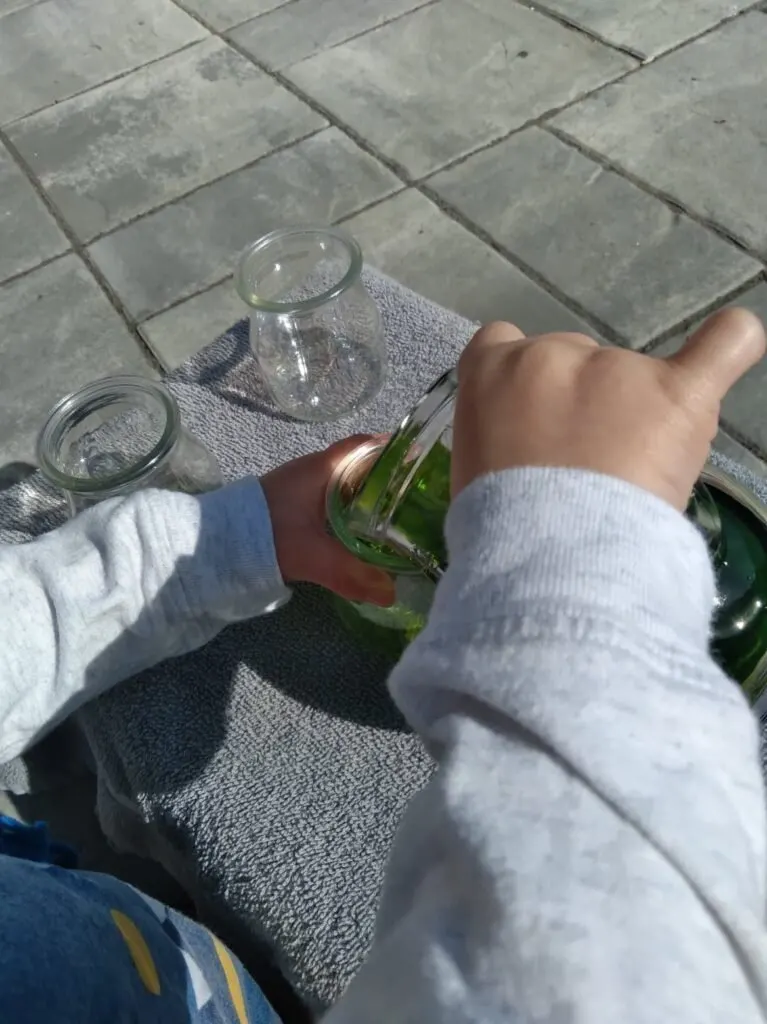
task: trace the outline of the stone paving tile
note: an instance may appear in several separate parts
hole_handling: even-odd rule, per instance
[[[635,64],[628,58],[518,4],[500,0],[441,0],[439,4],[421,9],[375,31],[292,66],[286,73],[295,83],[417,178],[503,135],[531,119],[623,73]]]
[[[205,30],[169,0],[132,0],[129,5],[122,0],[48,0],[4,16],[0,33],[0,123],[6,123],[169,53],[206,35]]]
[[[238,320],[248,315],[248,308],[236,293],[232,279],[228,280],[153,317],[141,324],[140,331],[156,356],[167,370],[175,368],[222,333]]]
[[[397,178],[336,129],[329,129],[271,156],[251,167],[221,180],[95,243],[89,251],[129,310],[139,320],[182,297],[198,291],[227,275],[245,245],[278,226],[308,222],[329,223],[352,213],[398,189]]]
[[[9,135],[65,218],[84,241],[238,168],[325,125],[323,119],[218,39],[210,39],[125,77],[12,125]]]
[[[347,0],[296,0],[264,16],[248,22],[229,33],[230,37],[248,52],[270,67],[280,69],[344,41],[418,7],[429,0],[356,0],[352,3]]]
[[[673,198],[692,211],[719,224],[747,244],[767,256],[767,63],[765,59],[767,15],[755,11],[639,71],[621,84],[608,87],[558,116],[552,124]]]
[[[0,465],[13,460],[33,460],[35,438],[46,413],[59,397],[95,378],[122,371],[154,375],[137,344],[80,259],[70,254],[0,287],[0,360],[3,366],[3,400],[0,404]]]
[[[731,425],[739,435],[753,443],[767,456],[767,359],[764,359],[744,376],[729,392],[722,405],[722,416],[725,426]],[[754,311],[767,326],[767,283],[761,282],[727,305],[743,306]],[[653,350],[653,354],[663,356],[678,350],[689,331],[672,338]]]
[[[23,7],[32,5],[32,3],[41,2],[41,0],[0,0],[0,17],[4,15],[15,11]]]
[[[557,329],[593,332],[587,324],[480,240],[462,227],[424,196],[414,190],[407,190],[344,222],[343,227],[359,240],[368,263],[400,281],[418,293],[479,323],[500,319],[515,321],[527,334]]]
[[[29,182],[4,148],[0,146],[0,261],[0,281],[33,267],[39,263],[63,252],[69,247],[67,240]]]
[[[180,0],[180,4],[187,10],[197,15],[214,28],[220,30],[226,29],[273,10],[292,0]]]
[[[680,3],[670,3],[666,0],[647,0],[640,4],[633,0],[542,0],[541,6],[558,14],[569,22],[596,34],[611,44],[629,49],[645,58],[654,57],[752,6],[755,0],[684,0]]]
[[[343,222],[344,229],[351,232],[361,244],[367,263],[398,279],[413,290],[475,321],[486,321],[500,318],[513,320],[529,333],[560,329],[594,332],[578,317],[416,191],[407,190]],[[230,279],[141,323],[140,331],[166,369],[174,368],[248,313]]]
[[[439,175],[429,182],[442,198],[487,232],[506,249],[614,331],[622,343],[637,348],[760,272],[761,265],[733,246],[544,131],[533,127]]]

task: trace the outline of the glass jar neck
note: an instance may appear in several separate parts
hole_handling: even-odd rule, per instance
[[[37,446],[38,464],[43,475],[59,488],[73,494],[101,499],[143,486],[166,461],[176,445],[180,431],[180,414],[175,399],[162,384],[137,376],[121,375],[96,381],[62,399],[51,411],[38,437]]]
[[[260,238],[245,250],[239,258],[235,274],[236,290],[242,299],[254,312],[295,317],[307,316],[336,299],[355,285],[360,278],[363,262],[361,249],[353,237],[340,229],[321,227],[301,227],[276,230]]]
[[[451,368],[434,383],[409,413],[387,443],[360,486],[348,509],[349,528],[358,535],[380,539],[390,537],[392,520],[425,460],[436,443],[452,425],[457,384],[456,368]]]
[[[379,442],[369,440],[356,448],[336,469],[329,482],[326,494],[326,513],[328,525],[335,537],[352,553],[362,561],[375,565],[393,574],[414,572],[414,566],[401,554],[367,534],[360,535],[352,529],[349,519],[349,513],[361,486],[386,445]]]

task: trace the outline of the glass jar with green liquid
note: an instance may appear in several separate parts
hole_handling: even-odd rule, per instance
[[[347,627],[367,644],[397,657],[425,624],[435,585],[448,565],[443,526],[450,501],[450,470],[453,414],[457,385],[457,375],[453,369],[439,378],[403,421],[387,443],[365,442],[343,462],[330,484],[327,499],[328,521],[333,532],[356,556],[391,573],[396,582],[397,600],[391,609],[337,600],[339,613]],[[705,536],[717,576],[717,593],[712,630],[712,653],[728,674],[741,685],[752,703],[756,703],[764,690],[767,703],[767,511],[752,494],[722,470],[709,463],[696,486],[686,513]]]

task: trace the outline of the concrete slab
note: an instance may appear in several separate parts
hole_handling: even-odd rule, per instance
[[[3,400],[0,404],[0,465],[17,460],[34,461],[34,442],[45,415],[58,398],[93,379],[121,371],[153,375],[135,340],[79,258],[70,254],[0,287],[0,360],[3,366]]]
[[[45,2],[23,7],[3,19],[0,35],[0,123],[6,123],[165,55],[206,35],[205,30],[169,0],[133,0],[129,5],[120,0],[47,0]]]
[[[84,241],[238,168],[325,125],[323,119],[218,39],[211,39],[13,125],[8,133],[68,222]]]
[[[670,196],[690,210],[718,224],[763,255],[767,255],[767,65],[764,58],[767,21],[765,12],[752,12],[636,73],[620,85],[608,87],[555,118],[553,125]]]
[[[215,29],[220,30],[229,28],[277,8],[284,4],[292,2],[292,0],[179,0],[180,5],[190,12],[198,16]]]
[[[442,0],[438,4],[421,9],[375,31],[292,66],[285,74],[415,178],[425,175],[559,105],[622,74],[635,64],[628,58],[518,4],[500,0]]]
[[[0,239],[0,281],[33,267],[45,260],[64,252],[70,246],[67,239],[31,185],[6,150],[0,144]]]
[[[226,330],[234,323],[248,314],[248,309],[236,293],[232,279],[230,278],[224,282],[173,307],[142,323],[140,327],[141,333],[158,359],[166,370],[174,369]]]
[[[230,38],[269,67],[280,69],[347,40],[427,3],[432,0],[295,0],[268,14],[248,22],[229,33]]]
[[[329,129],[267,158],[252,167],[228,177],[95,243],[89,251],[131,313],[140,320],[185,296],[200,290],[230,273],[242,248],[259,236],[280,226],[307,222],[328,223],[352,213],[394,191],[399,184],[396,177],[336,129]]]
[[[764,412],[767,401],[767,358],[745,375],[729,392],[722,405],[722,418],[724,427],[731,426],[737,434],[751,442],[767,457],[767,417]],[[727,305],[741,306],[753,310],[767,326],[767,283],[761,282]],[[679,349],[689,331],[671,338],[652,352],[658,355],[667,355]]]
[[[34,3],[41,2],[41,0],[0,0],[0,16],[7,14],[26,6],[29,6]]]
[[[611,44],[628,49],[644,58],[654,57],[715,26],[719,23],[752,6],[755,0],[685,0],[681,3],[669,3],[665,0],[646,0],[641,5],[632,0],[542,0],[541,6],[556,13],[569,22],[597,35]]]
[[[368,263],[402,282],[418,293],[474,321],[511,320],[530,334],[556,329],[592,332],[588,325],[488,246],[466,230],[420,193],[409,189],[344,222],[343,226],[359,240]]]
[[[746,254],[541,129],[531,128],[434,177],[429,183],[439,195],[563,293],[612,329],[621,343],[636,348],[760,273],[763,267]]]

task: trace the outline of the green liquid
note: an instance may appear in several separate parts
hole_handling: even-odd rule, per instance
[[[353,635],[368,648],[397,661],[407,646],[424,628],[431,603],[435,584],[420,574],[397,578],[397,600],[393,606],[385,608],[370,604],[352,602],[334,596],[336,610],[342,622]]]
[[[398,536],[406,538],[424,557],[428,565],[444,569],[447,563],[447,554],[444,536],[444,523],[450,501],[450,472],[451,452],[440,442],[436,442],[423,458],[402,500],[391,516],[391,527]],[[388,491],[396,492],[397,482],[402,480],[409,468],[404,461],[411,447],[411,438],[406,435],[401,439],[396,439],[386,447],[372,469],[352,504],[350,524],[366,522],[374,510],[383,506]]]
[[[730,677],[742,685],[749,700],[754,703],[764,688],[759,664],[767,653],[767,530],[760,519],[718,487],[698,488],[687,512],[706,534],[717,577],[718,606],[714,619],[712,653]],[[450,450],[440,442],[434,444],[421,461],[401,501],[392,509],[390,505],[412,467],[413,436],[407,433],[395,437],[380,455],[348,509],[350,530],[364,536],[364,525],[373,517],[385,520],[390,513],[390,534],[416,549],[419,557],[411,562],[402,559],[403,567],[412,571],[415,566],[445,569],[447,564],[444,525],[450,501]],[[353,625],[348,615],[343,617],[358,635],[366,634],[366,643],[398,656],[425,623],[426,611],[421,607],[408,622],[402,616],[410,610],[407,598],[390,610],[368,615],[364,609],[352,609],[358,620]],[[395,548],[380,542],[366,542],[373,564],[399,556]]]

